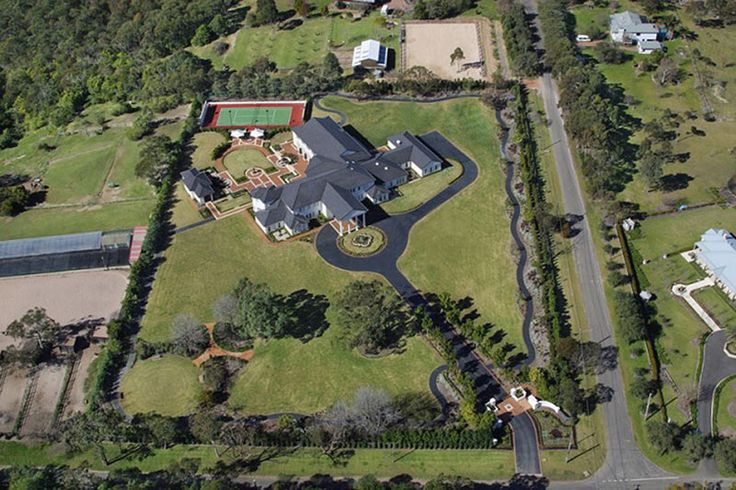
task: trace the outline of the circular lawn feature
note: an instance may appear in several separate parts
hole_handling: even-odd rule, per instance
[[[386,243],[386,237],[383,231],[375,227],[366,227],[338,238],[338,245],[343,252],[349,255],[356,256],[369,256],[377,253],[382,250]]]
[[[227,153],[223,159],[223,164],[232,175],[237,178],[244,176],[247,170],[253,168],[265,169],[271,167],[272,165],[263,153],[257,149],[244,147],[235,147],[237,148]]]
[[[198,404],[198,399],[202,389],[198,380],[198,370],[192,363],[190,359],[180,356],[167,354],[160,357],[152,358],[138,362],[126,373],[121,382],[121,402],[125,410],[130,414],[153,412],[168,416],[180,416],[188,414],[194,411]]]

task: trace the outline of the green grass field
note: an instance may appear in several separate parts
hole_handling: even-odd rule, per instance
[[[452,163],[451,165],[434,174],[414,180],[404,185],[399,188],[401,195],[392,199],[385,203],[381,204],[381,208],[390,214],[395,214],[407,212],[419,206],[434,196],[462,174],[462,167],[457,163]]]
[[[718,404],[715,408],[713,425],[718,433],[724,436],[732,436],[736,435],[736,378],[731,377],[723,382],[723,384],[719,386],[720,394],[718,398]]]
[[[722,292],[714,287],[709,287],[694,292],[692,296],[708,313],[720,326],[725,327],[731,325],[736,325],[736,310],[734,306]]]
[[[329,474],[335,476],[359,476],[370,474],[388,478],[399,475],[410,475],[415,478],[429,479],[441,475],[462,475],[475,480],[493,480],[510,478],[514,472],[514,458],[512,450],[417,450],[357,449],[344,465],[335,465],[317,449],[298,449],[264,462],[249,474],[270,476],[287,475],[299,475],[308,477],[317,474]],[[106,470],[136,467],[145,472],[152,472],[169,468],[173,463],[185,459],[195,459],[200,461],[200,469],[205,471],[216,463],[217,457],[212,446],[192,445],[179,445],[165,449],[153,448],[149,456],[141,460],[133,458],[124,459],[109,466],[104,465],[93,449],[73,454],[66,453],[63,445],[34,445],[13,441],[0,441],[0,449],[5,464],[41,466],[49,464],[76,467],[84,465],[96,470]],[[112,455],[116,454],[115,449],[110,447],[107,452]]]
[[[176,186],[174,207],[173,208],[171,221],[176,228],[188,225],[202,220],[203,218],[197,210],[195,202],[191,200],[184,189],[183,183],[178,182]]]
[[[369,276],[346,273],[331,267],[319,258],[312,244],[300,241],[274,246],[267,242],[253,223],[247,221],[249,217],[236,216],[208,224],[175,236],[173,243],[165,253],[166,260],[159,268],[143,322],[141,337],[150,341],[160,341],[169,339],[171,321],[177,313],[193,313],[199,320],[208,321],[212,320],[211,307],[217,298],[230,291],[239,279],[246,276],[255,281],[265,282],[276,291],[286,294],[303,287],[314,294],[325,294],[329,297],[353,279]]]
[[[254,149],[243,148],[230,152],[224,157],[223,162],[225,166],[235,178],[243,177],[247,169],[257,167],[264,169],[273,166],[260,151]]]
[[[483,321],[488,321],[507,332],[506,340],[521,346],[521,316],[517,305],[518,289],[515,282],[514,267],[510,254],[511,239],[508,219],[505,213],[506,197],[503,185],[504,174],[500,166],[496,135],[497,130],[492,112],[476,100],[460,100],[433,104],[399,103],[357,103],[335,97],[323,99],[323,105],[345,112],[349,117],[349,123],[374,145],[384,145],[388,136],[402,130],[408,130],[420,134],[433,130],[438,130],[476,161],[481,169],[478,180],[460,194],[454,197],[413,228],[407,250],[398,263],[400,268],[419,289],[440,293],[446,291],[458,298],[472,296]]]
[[[228,126],[243,126],[258,125],[283,126],[288,125],[292,112],[292,107],[224,107],[220,109],[215,125],[219,127]]]
[[[382,387],[394,395],[407,394],[429,394],[428,383],[430,372],[442,363],[441,359],[425,341],[419,337],[409,338],[404,353],[372,360],[347,347],[338,337],[338,327],[330,327],[323,336],[306,343],[293,339],[283,339],[256,344],[254,357],[232,387],[229,404],[233,409],[246,414],[266,414],[284,411],[310,413],[329,408],[335,401],[351,399],[356,389],[366,385]]]
[[[280,30],[275,26],[245,27],[240,30],[235,37],[228,37],[227,41],[231,43],[231,47],[222,57],[215,54],[212,48],[213,44],[202,47],[190,48],[195,55],[211,60],[216,67],[225,64],[234,69],[239,69],[250,64],[259,57],[265,56],[276,63],[280,69],[292,68],[301,62],[320,63],[324,57],[331,49],[352,48],[365,39],[376,39],[396,50],[398,46],[398,28],[390,29],[378,24],[380,16],[377,12],[359,20],[353,20],[339,16],[331,17],[317,17],[308,19],[301,25],[291,30]]]
[[[198,380],[198,370],[188,358],[168,354],[158,358],[153,358],[137,362],[125,375],[121,382],[121,402],[126,411],[132,414],[154,412],[164,415],[177,416],[189,414],[196,409],[198,396],[201,390]]]
[[[212,152],[218,145],[226,142],[227,140],[224,136],[217,132],[211,131],[205,131],[195,134],[191,145],[193,149],[191,157],[193,167],[200,169],[205,169],[214,165],[212,158]]]

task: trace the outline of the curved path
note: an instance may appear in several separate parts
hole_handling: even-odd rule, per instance
[[[701,376],[699,382],[697,403],[698,407],[697,423],[699,431],[707,435],[712,433],[712,425],[713,403],[713,398],[716,387],[725,378],[732,375],[736,375],[736,360],[725,355],[724,348],[728,338],[727,331],[720,330],[710,334],[706,339],[703,351],[703,362]]]
[[[376,221],[374,217],[369,216],[368,222],[379,228],[387,235],[387,245],[378,253],[368,257],[355,257],[344,254],[337,245],[337,232],[330,226],[324,226],[317,235],[315,242],[318,253],[325,261],[341,269],[359,272],[371,272],[383,275],[412,308],[425,306],[446,338],[451,341],[459,367],[470,375],[474,381],[480,401],[494,397],[501,400],[507,395],[503,387],[473,349],[441,315],[433,314],[426,300],[404,275],[399,271],[397,263],[407,246],[409,233],[413,225],[472,183],[478,177],[478,168],[475,162],[468,157],[437,131],[419,137],[444,158],[456,160],[463,168],[462,175],[432,198],[417,208],[406,213],[388,216]],[[541,465],[535,428],[530,416],[525,413],[510,420],[514,445],[517,474],[541,475]]]
[[[532,297],[526,285],[524,276],[528,257],[528,253],[519,232],[519,222],[521,214],[521,207],[513,189],[514,165],[507,152],[507,145],[510,134],[510,130],[503,118],[500,111],[496,109],[496,118],[503,131],[501,138],[500,150],[503,158],[508,162],[506,170],[505,189],[512,206],[512,213],[510,227],[511,234],[519,253],[519,261],[517,265],[516,276],[517,283],[522,297],[525,302],[525,308],[522,329],[523,337],[527,351],[526,365],[533,363],[536,358],[535,348],[531,338],[531,327],[534,311]]]

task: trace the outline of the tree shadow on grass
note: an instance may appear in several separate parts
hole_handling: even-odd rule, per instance
[[[327,297],[323,295],[316,295],[304,289],[300,289],[292,292],[288,296],[284,298],[284,306],[293,312],[294,321],[287,334],[304,342],[320,337],[329,326],[325,314],[329,304]]]
[[[690,175],[683,173],[678,173],[672,174],[665,175],[661,178],[660,183],[660,188],[665,192],[670,192],[684,189],[688,187],[690,181],[695,180]]]

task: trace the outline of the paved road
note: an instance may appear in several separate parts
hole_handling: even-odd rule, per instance
[[[322,227],[316,238],[316,245],[319,255],[330,264],[346,270],[378,273],[384,276],[403,298],[414,308],[428,305],[426,300],[397,267],[397,261],[406,248],[409,232],[414,224],[465,188],[477,178],[478,166],[437,131],[419,137],[444,158],[458,161],[463,168],[463,174],[456,180],[431,199],[416,209],[402,214],[387,216],[369,216],[369,223],[379,228],[386,234],[387,242],[383,250],[370,257],[355,257],[344,254],[337,245],[337,234],[331,226]],[[446,338],[452,342],[454,352],[461,369],[472,376],[481,402],[493,397],[503,399],[507,393],[487,366],[483,364],[471,346],[439,315],[432,316]],[[530,475],[541,475],[541,466],[535,430],[529,415],[524,415],[510,420],[513,433],[517,472]]]
[[[710,434],[712,430],[712,404],[714,392],[718,383],[728,376],[736,374],[736,360],[728,357],[723,351],[728,336],[726,331],[721,330],[710,334],[706,340],[703,353],[703,364],[698,393],[698,413],[697,420],[699,430],[704,434]]]

